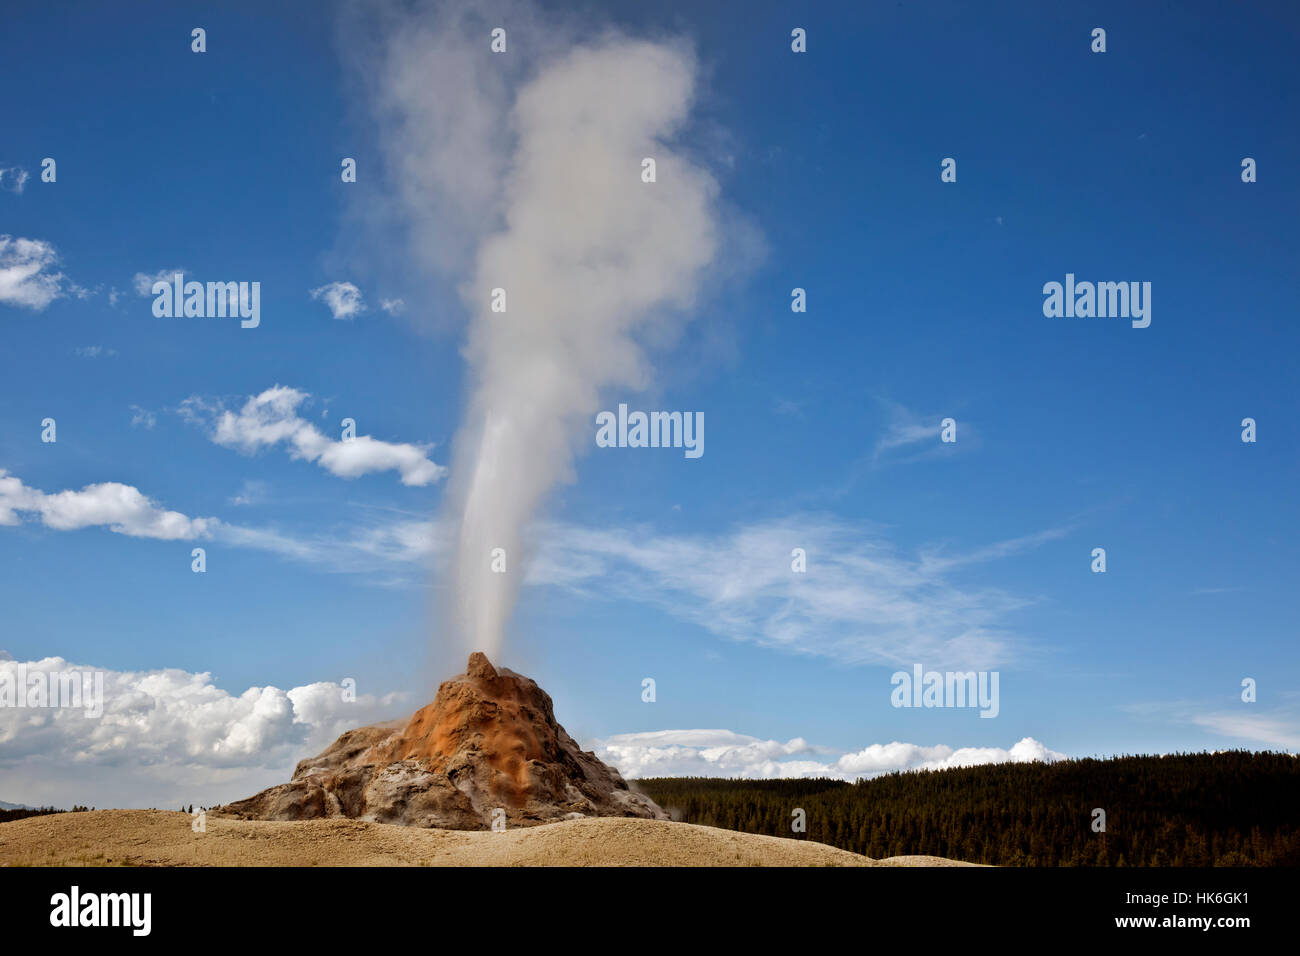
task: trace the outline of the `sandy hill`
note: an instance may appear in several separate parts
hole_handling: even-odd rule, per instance
[[[290,866],[556,866],[787,866],[964,865],[930,857],[900,857],[876,861],[822,844],[649,819],[603,817],[511,829],[504,832],[425,829],[338,818],[287,822],[239,820],[231,816],[208,814],[205,833],[192,832],[190,816],[175,811],[103,810],[42,816],[0,824],[0,865]]]

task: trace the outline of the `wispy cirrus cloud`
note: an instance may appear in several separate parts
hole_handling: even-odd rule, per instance
[[[871,455],[871,462],[876,465],[905,463],[954,454],[960,447],[968,447],[976,434],[967,422],[958,422],[958,441],[946,443],[941,440],[943,418],[956,417],[951,414],[921,414],[897,402],[882,402],[888,415],[884,430],[875,443]]]
[[[798,515],[748,524],[715,534],[670,535],[645,527],[617,529],[550,522],[533,529],[524,584],[560,588],[598,600],[626,600],[658,608],[723,639],[855,664],[900,666],[923,660],[929,668],[995,668],[1022,659],[1030,647],[1014,628],[1013,615],[1034,599],[995,588],[966,586],[952,578],[954,570],[1020,553],[1061,536],[1055,529],[942,557],[904,553],[875,531],[824,515]],[[224,522],[216,518],[194,518],[162,508],[134,487],[111,482],[50,494],[26,487],[19,479],[0,471],[0,524],[17,524],[24,513],[36,514],[46,526],[60,531],[100,526],[125,535],[169,539],[210,536],[228,545],[267,552],[329,572],[391,577],[444,564],[450,548],[446,523],[412,515],[374,517],[375,512],[307,531]],[[806,572],[791,570],[793,548],[806,552]],[[249,439],[256,445],[285,438],[273,427],[268,434]]]
[[[1274,695],[1280,702],[1270,706],[1254,702],[1248,703],[1239,700],[1229,708],[1223,706],[1222,697],[1215,701],[1188,699],[1137,702],[1123,705],[1119,709],[1141,719],[1177,725],[1194,726],[1221,736],[1249,742],[1255,745],[1300,752],[1300,709],[1296,707],[1297,692],[1284,690]]]
[[[105,357],[112,357],[118,355],[117,350],[112,348],[98,345],[79,347],[74,351],[78,357],[91,359]]]
[[[132,412],[131,427],[142,427],[148,430],[152,430],[157,425],[157,416],[154,412],[133,403],[130,407]]]
[[[1300,717],[1293,713],[1253,713],[1218,711],[1190,716],[1189,722],[1220,735],[1293,751],[1300,750]]]
[[[131,537],[163,540],[212,539],[233,546],[265,551],[330,571],[362,574],[391,571],[396,566],[426,562],[435,553],[441,539],[430,522],[408,519],[368,525],[362,522],[345,522],[334,528],[304,533],[288,533],[275,528],[242,526],[211,517],[191,517],[163,506],[133,486],[111,481],[89,484],[79,490],[45,491],[28,485],[16,476],[0,468],[0,527],[15,527],[33,519],[52,531],[71,532],[100,528]],[[229,500],[232,507],[253,504],[265,491],[264,483],[245,481],[239,494]]]
[[[1049,542],[1063,538],[1074,530],[1074,526],[1062,526],[999,542],[961,553],[946,553],[940,550],[923,550],[920,557],[920,566],[924,572],[936,574],[968,565],[980,564],[1033,550]]]
[[[269,487],[265,481],[246,479],[241,484],[239,492],[228,499],[229,504],[239,507],[250,506],[260,504],[266,499]]]
[[[1034,600],[999,589],[961,586],[950,579],[946,568],[901,551],[879,533],[826,515],[801,515],[758,522],[713,535],[663,536],[646,529],[550,528],[538,535],[538,553],[528,580],[604,595],[616,595],[652,604],[727,639],[827,657],[853,664],[898,664],[923,660],[937,666],[997,667],[1025,650],[1008,623],[1012,614]],[[989,560],[1010,552],[995,546],[965,559],[949,559],[951,567]],[[793,548],[805,550],[808,570],[797,574],[791,568]]]
[[[830,658],[846,663],[902,665],[921,660],[933,667],[999,667],[1023,656],[1028,646],[1011,625],[1013,614],[1034,600],[999,589],[967,587],[952,580],[949,571],[1023,552],[1064,532],[1051,531],[936,559],[906,554],[876,532],[823,515],[801,515],[750,524],[713,535],[664,535],[649,528],[607,529],[553,521],[535,528],[528,545],[533,556],[525,572],[525,585],[558,587],[596,599],[623,599],[657,607],[724,639]],[[223,527],[231,543],[266,550],[332,570],[365,573],[400,565],[424,567],[441,563],[448,553],[448,532],[443,523],[415,516],[364,524],[350,523],[341,534],[320,533],[310,537],[269,529]],[[806,550],[808,571],[796,574],[790,567],[795,546]]]

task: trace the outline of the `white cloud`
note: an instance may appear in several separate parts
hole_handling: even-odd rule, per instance
[[[132,282],[137,295],[144,297],[152,296],[152,288],[155,282],[161,281],[171,284],[177,273],[184,274],[187,270],[180,268],[162,269],[152,274],[140,272],[135,273]]]
[[[951,455],[963,449],[969,449],[977,443],[978,434],[970,423],[951,412],[920,414],[896,402],[883,402],[889,416],[884,433],[878,438],[872,452],[871,460],[876,466],[911,463]],[[944,443],[941,439],[942,420],[951,416],[957,423],[957,441]]]
[[[1253,703],[1243,706],[1239,703],[1231,710],[1213,709],[1221,703],[1194,699],[1183,699],[1164,701],[1143,701],[1121,705],[1119,709],[1143,719],[1154,719],[1174,724],[1194,726],[1222,736],[1248,741],[1258,745],[1295,752],[1300,750],[1300,714],[1287,699],[1297,696],[1294,692],[1283,692],[1284,705],[1270,710],[1256,710],[1260,705]]]
[[[336,320],[349,319],[366,310],[359,287],[350,282],[341,282],[335,281],[311,291],[312,300],[324,300]]]
[[[903,664],[924,660],[931,667],[993,668],[1008,663],[1021,644],[1008,629],[1007,618],[1032,601],[995,588],[958,586],[945,575],[947,568],[993,559],[1015,550],[996,545],[966,557],[947,557],[943,561],[905,555],[878,532],[827,515],[799,515],[749,524],[725,533],[689,536],[658,535],[649,529],[582,528],[570,525],[546,525],[534,537],[537,556],[528,575],[531,583],[550,583],[597,595],[630,598],[654,605],[725,638],[832,658],[851,664]],[[791,549],[805,549],[808,570],[796,574],[791,568]]]
[[[1051,762],[1065,758],[1064,754],[1049,750],[1034,738],[1026,737],[1017,742],[1008,750],[992,747],[967,747],[954,749],[945,745],[927,747],[896,742],[885,745],[873,745],[857,752],[841,756],[835,765],[837,772],[847,776],[870,776],[902,769],[939,769],[995,763],[1040,761]]]
[[[24,307],[39,311],[47,307],[52,301],[65,295],[63,287],[65,276],[54,269],[58,262],[58,256],[53,246],[46,241],[0,235],[0,304]]]
[[[248,454],[282,443],[287,444],[291,457],[314,462],[338,477],[353,478],[375,472],[393,470],[399,472],[403,485],[424,486],[439,480],[447,470],[426,457],[432,446],[406,443],[391,443],[360,435],[348,440],[334,440],[325,435],[313,424],[298,414],[299,407],[310,397],[306,392],[278,385],[248,399],[239,411],[220,410],[196,396],[182,403],[180,413],[190,421],[202,421],[214,417],[210,437],[216,444]]]
[[[1052,761],[1064,759],[1066,755],[1050,750],[1029,736],[1007,749],[988,747],[953,748],[945,745],[924,746],[898,742],[872,745],[853,753],[839,754],[796,737],[786,742],[759,739],[725,730],[668,730],[655,732],[622,734],[595,741],[593,748],[599,758],[617,767],[625,777],[680,776],[704,776],[754,778],[827,777],[849,780],[898,771],[934,769],[1009,762]]]
[[[936,550],[928,550],[922,553],[919,565],[924,572],[936,574],[967,565],[983,563],[1021,553],[1066,536],[1074,528],[1066,526],[1002,541],[962,554],[942,554]]]
[[[653,605],[722,638],[823,657],[850,664],[907,665],[923,660],[930,668],[992,669],[1021,658],[1028,648],[1010,627],[1010,616],[1033,601],[995,588],[961,586],[948,579],[951,571],[1018,553],[1059,536],[1054,530],[941,557],[925,552],[914,558],[898,550],[874,530],[821,515],[796,515],[747,525],[715,535],[663,535],[649,528],[611,529],[552,522],[539,525],[530,536],[524,584],[553,586],[598,599],[623,599]],[[446,523],[412,516],[366,526],[351,520],[347,534],[304,538],[270,529],[222,527],[230,543],[270,551],[337,571],[368,573],[395,564],[440,565],[449,550]],[[792,547],[806,549],[809,570],[795,574],[790,568]]]
[[[153,412],[138,405],[132,404],[130,407],[132,411],[131,425],[134,427],[143,427],[151,431],[156,425],[157,421],[157,417]]]
[[[223,407],[219,401],[211,401],[199,395],[194,395],[181,401],[175,411],[186,423],[200,427],[205,427],[211,419],[223,411]]]
[[[347,730],[381,720],[405,717],[409,706],[405,694],[358,694],[355,701],[344,701],[341,684],[321,681],[284,690],[273,686],[251,687],[235,695],[215,685],[211,672],[194,673],[174,668],[122,672],[73,664],[58,656],[20,663],[0,653],[0,670],[11,684],[21,672],[103,674],[102,714],[88,717],[85,708],[0,708],[0,777],[21,789],[5,796],[26,803],[169,807],[185,801],[211,805],[242,797],[284,780],[297,760],[318,752]],[[1064,759],[1028,736],[1009,748],[925,746],[895,742],[844,754],[794,738],[788,741],[765,740],[725,730],[667,730],[616,735],[593,742],[595,753],[629,777],[698,775],[755,778],[823,776],[849,780],[891,772],[1016,761]]]
[[[1192,716],[1190,722],[1220,735],[1237,738],[1293,751],[1300,750],[1300,721],[1292,715],[1280,715],[1215,712]]]
[[[321,535],[307,539],[266,529],[242,528],[226,528],[231,543],[270,551],[342,573],[371,573],[390,570],[394,564],[427,568],[431,560],[446,554],[446,536],[440,533],[435,522],[415,518],[358,528],[351,527],[345,536]]]
[[[290,688],[252,687],[235,696],[214,685],[211,673],[192,673],[177,669],[116,671],[76,666],[57,656],[24,664],[28,672],[97,671],[103,674],[103,713],[89,718],[81,708],[0,708],[0,777],[22,787],[21,802],[86,803],[168,807],[182,801],[211,804],[245,796],[286,778],[295,761],[316,752],[346,730],[378,720],[402,716],[404,694],[358,695],[354,702],[345,702],[339,684],[321,682]],[[18,672],[19,662],[0,660],[0,671]]]
[[[923,660],[930,668],[988,669],[1006,665],[1024,654],[1023,642],[1009,628],[1008,617],[1031,601],[996,589],[961,587],[946,579],[949,570],[1022,550],[1053,535],[1033,535],[943,559],[907,557],[870,530],[825,517],[804,515],[743,526],[727,533],[691,536],[661,535],[643,527],[623,530],[551,523],[538,527],[529,543],[534,556],[525,573],[526,584],[560,587],[581,595],[646,603],[726,639],[854,664],[907,665]],[[450,547],[446,523],[413,515],[370,523],[350,517],[342,534],[323,529],[305,536],[270,527],[245,527],[164,510],[133,487],[112,482],[47,495],[0,470],[0,524],[17,524],[22,513],[34,513],[50,528],[68,530],[100,525],[131,536],[169,539],[214,536],[231,545],[265,551],[335,572],[363,574],[444,564]],[[225,411],[213,439],[247,451],[286,440],[295,456],[313,457],[335,473],[351,474],[388,465],[399,457],[389,451],[350,463],[333,450],[338,446],[292,414],[303,396],[290,389],[272,389],[248,403],[238,416]],[[808,570],[802,574],[790,570],[791,542],[808,550]],[[231,504],[255,502],[262,486],[249,482]],[[405,478],[420,478],[419,464],[402,460]],[[280,409],[278,414],[264,414],[266,404]]]
[[[130,536],[168,540],[189,539],[207,536],[220,523],[211,518],[190,518],[179,512],[163,509],[132,486],[114,482],[91,484],[78,491],[67,490],[51,494],[27,486],[19,479],[0,469],[0,525],[18,525],[21,521],[20,513],[37,514],[44,525],[54,530],[77,530],[89,527],[107,527],[110,531]]]
[[[386,312],[393,315],[399,314],[405,311],[405,303],[401,298],[394,299],[382,299],[380,305],[381,309]]]
[[[111,348],[97,345],[91,346],[80,347],[75,350],[75,354],[79,357],[88,358],[111,357],[117,355],[117,351]]]
[[[920,415],[896,403],[887,403],[890,416],[885,432],[877,441],[874,450],[874,457],[879,458],[888,452],[901,448],[922,443],[931,442],[936,446],[940,446],[941,419],[948,416],[934,415]]]
[[[23,167],[11,167],[9,168],[0,168],[0,189],[18,194],[22,193],[29,178],[29,172]]]
[[[790,418],[803,418],[803,403],[785,398],[779,398],[774,405],[774,413],[779,416]]]
[[[265,500],[269,486],[263,481],[246,479],[242,482],[239,492],[228,499],[229,503],[234,506],[246,506],[258,504]]]

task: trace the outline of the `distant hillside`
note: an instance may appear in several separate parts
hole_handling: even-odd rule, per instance
[[[1300,759],[1290,754],[1233,752],[1070,760],[1053,763],[1012,763],[937,771],[896,773],[852,784],[828,779],[767,781],[703,778],[655,778],[636,781],[636,785],[678,820],[748,832],[814,840],[874,858],[908,855],[931,855],[987,864],[1034,866],[1300,865]],[[807,833],[791,833],[792,810],[806,811]],[[1093,808],[1106,810],[1106,832],[1092,831]]]
[[[34,809],[26,805],[8,803],[4,801],[0,801],[0,810],[11,810]]]

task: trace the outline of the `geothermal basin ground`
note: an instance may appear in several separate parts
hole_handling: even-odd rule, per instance
[[[52,814],[0,824],[0,866],[747,866],[969,866],[943,858],[911,856],[876,860],[811,841],[752,834],[682,823],[634,818],[588,818],[506,830],[502,832],[430,829],[335,818],[298,821],[252,821],[208,812],[204,832],[195,832],[189,814],[154,810],[103,810]]]

